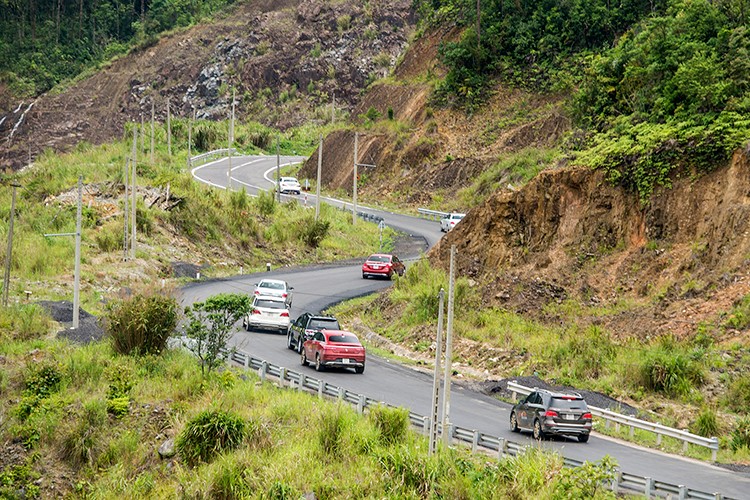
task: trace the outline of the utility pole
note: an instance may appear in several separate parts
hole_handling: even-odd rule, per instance
[[[150,155],[150,159],[152,166],[154,162],[155,130],[155,105],[152,99],[151,126],[151,134]]]
[[[124,189],[123,212],[124,231],[123,240],[123,261],[127,261],[128,257],[128,244],[129,222],[129,180],[130,162],[130,158],[127,157],[124,174]]]
[[[170,100],[168,97],[167,102],[167,136],[168,150],[168,154],[171,162],[171,154],[172,156],[171,147],[171,117]]]
[[[79,328],[80,292],[80,277],[81,255],[81,242],[82,220],[82,176],[79,175],[78,184],[76,229],[75,238],[76,238],[75,247],[74,289],[73,320],[73,328]]]
[[[319,140],[318,162],[317,169],[316,192],[316,197],[315,220],[317,221],[319,217],[320,209],[320,199],[321,183],[322,161],[323,139],[322,133],[321,135],[320,133]]]
[[[448,304],[447,321],[447,330],[445,354],[446,362],[444,376],[444,391],[442,421],[442,436],[444,444],[449,445],[450,436],[450,402],[451,386],[452,364],[452,344],[453,322],[454,296],[454,265],[456,248],[453,244],[451,248],[449,278]]]
[[[437,333],[436,346],[436,351],[433,382],[433,404],[431,409],[430,426],[429,455],[433,455],[436,450],[438,427],[438,420],[440,385],[440,374],[441,368],[442,346],[443,316],[444,304],[444,291],[441,287],[439,294],[439,307]]]
[[[141,113],[140,116],[141,120],[140,133],[140,151],[142,155],[145,155],[145,133],[144,120],[143,113]]]
[[[280,163],[279,142],[279,138],[277,134],[276,141],[276,147],[277,165],[276,169],[277,171],[276,179],[277,183],[276,184],[277,198],[279,203],[281,203],[280,180]]]
[[[227,190],[231,190],[231,185],[232,159],[233,151],[232,149],[234,137],[234,126],[235,96],[235,92],[233,88],[232,106],[231,109],[231,115],[230,122],[228,126],[228,157],[229,161],[228,166],[228,181]]]
[[[137,192],[136,183],[136,176],[137,170],[136,166],[137,162],[136,158],[137,150],[137,129],[134,128],[131,162],[132,171],[131,176],[132,189],[131,190],[132,198],[131,207],[131,236],[130,240],[131,246],[131,257],[134,261],[136,257],[136,248],[137,244],[136,233],[136,216],[137,202],[136,196]]]
[[[332,94],[331,113],[331,123],[332,125],[335,121],[335,93]]]
[[[12,185],[12,199],[9,220],[8,247],[7,247],[4,280],[3,285],[3,306],[8,307],[8,297],[10,282],[10,276],[12,257],[13,234],[14,230],[14,216],[15,212],[16,190],[21,185],[13,183]]]
[[[357,219],[357,192],[358,162],[358,137],[359,133],[355,132],[354,146],[354,150],[353,173],[353,202],[352,207],[353,225],[356,225]]]
[[[188,145],[187,166],[189,170],[191,167],[191,153],[192,131],[192,124],[194,119],[194,115],[195,111],[193,109],[193,113],[192,117],[189,117],[188,136],[188,142],[187,147]]]

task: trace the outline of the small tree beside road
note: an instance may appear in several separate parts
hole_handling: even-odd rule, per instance
[[[251,310],[250,296],[243,294],[234,294],[222,293],[210,297],[202,302],[197,302],[185,308],[185,313],[187,320],[184,331],[188,339],[187,348],[200,359],[202,375],[205,376],[222,363],[221,352],[226,346],[230,337],[234,332],[234,324]]]

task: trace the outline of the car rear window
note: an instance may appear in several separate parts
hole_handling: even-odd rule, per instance
[[[285,286],[281,283],[269,282],[261,282],[260,287],[263,288],[267,288],[277,290],[283,290]]]
[[[374,256],[370,256],[367,260],[373,262],[389,262],[390,258],[388,256],[384,256],[372,255]]]
[[[284,305],[283,301],[266,300],[257,300],[255,303],[255,307],[258,307],[272,309],[285,309],[285,305]]]
[[[328,337],[330,342],[341,343],[359,344],[357,337],[350,335],[332,335]]]
[[[553,398],[551,404],[555,408],[575,410],[584,410],[588,408],[584,400],[580,399]]]
[[[339,330],[340,328],[339,324],[337,320],[325,319],[311,319],[308,328],[313,329],[324,329]]]

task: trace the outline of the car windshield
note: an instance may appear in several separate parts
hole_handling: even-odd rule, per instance
[[[255,302],[255,307],[261,308],[276,309],[285,309],[285,305],[284,305],[283,301],[269,300],[260,299]]]
[[[330,335],[328,339],[329,342],[340,343],[359,344],[358,339],[352,335],[337,334],[335,335]]]
[[[259,287],[263,288],[267,288],[277,290],[281,290],[285,289],[285,287],[283,283],[271,282],[260,282]]]
[[[371,262],[389,262],[390,260],[391,259],[387,256],[379,255],[371,255],[367,260]]]
[[[464,216],[465,215],[459,215],[457,214],[452,216],[452,218],[455,220],[461,220]]]
[[[311,319],[311,320],[308,326],[311,329],[330,329],[337,330],[340,328],[337,320],[333,319]]]
[[[575,399],[557,398],[557,397],[552,399],[551,406],[561,409],[574,410],[583,410],[587,409],[585,401],[581,399]]]

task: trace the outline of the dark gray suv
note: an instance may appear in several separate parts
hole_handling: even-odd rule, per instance
[[[528,430],[532,432],[535,439],[541,440],[550,435],[558,435],[575,436],[581,442],[587,442],[592,428],[592,416],[582,396],[576,393],[557,393],[542,389],[534,389],[528,396],[513,407],[510,417],[510,426],[512,431]]]
[[[341,329],[336,318],[328,316],[315,315],[311,313],[307,312],[301,315],[290,325],[288,330],[287,347],[300,353],[302,352],[302,346],[305,341],[310,339],[316,331],[320,331],[324,329],[331,330],[339,330]]]

